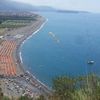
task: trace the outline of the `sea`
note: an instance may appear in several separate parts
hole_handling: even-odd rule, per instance
[[[34,35],[30,38],[25,41],[21,48],[21,52],[23,63],[26,69],[29,71],[37,78],[42,82],[50,87],[52,87],[52,80],[57,77],[60,76],[64,76],[66,75],[71,77],[75,77],[83,75],[87,75],[89,73],[93,73],[99,75],[100,75],[100,14],[92,13],[71,13],[53,12],[37,12],[41,15],[45,17],[47,21],[42,29],[41,29]],[[92,64],[88,64],[89,61],[94,61],[94,63]]]

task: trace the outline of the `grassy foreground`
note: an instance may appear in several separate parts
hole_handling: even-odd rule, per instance
[[[54,79],[53,84],[53,89],[55,90],[51,99],[49,100],[100,100],[100,77],[97,76],[93,74],[92,75],[84,76],[75,78],[71,78],[66,76],[60,77],[56,77],[58,78]]]
[[[48,98],[46,98],[43,96],[41,96],[36,99],[35,99],[25,96],[18,97],[20,98],[16,100],[100,100],[100,77],[97,76],[93,74],[91,75],[85,76],[73,78],[65,76],[58,77],[53,80],[53,90],[54,90],[51,96],[48,96]],[[14,100],[12,99],[8,99],[7,97],[3,97],[3,95],[1,91],[0,94],[1,92],[0,100]]]

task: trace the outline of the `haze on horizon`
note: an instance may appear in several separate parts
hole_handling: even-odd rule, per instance
[[[48,6],[60,9],[69,10],[79,10],[80,12],[80,10],[84,11],[99,12],[100,12],[100,0],[11,0],[14,1],[22,2],[30,4],[37,6]]]

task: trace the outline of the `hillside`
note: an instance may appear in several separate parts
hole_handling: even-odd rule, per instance
[[[1,1],[0,2],[0,11],[44,11],[51,12],[55,11],[61,13],[87,13],[89,12],[81,11],[67,10],[63,10],[57,9],[47,6],[34,6],[29,4],[16,2],[14,1],[7,0],[3,0]]]
[[[28,4],[16,2],[14,1],[3,0],[1,1],[0,2],[0,10],[3,11],[10,11],[8,10],[15,11],[53,11],[54,9],[50,7],[44,6],[37,6],[39,7]]]

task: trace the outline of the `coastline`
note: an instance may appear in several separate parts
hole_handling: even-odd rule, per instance
[[[40,31],[44,26],[47,22],[49,20],[39,15],[37,15],[36,20],[34,20],[30,23],[27,26],[14,29],[11,30],[6,32],[3,36],[2,40],[4,41],[1,44],[2,47],[1,52],[0,50],[2,64],[1,67],[4,67],[4,72],[1,71],[3,70],[0,70],[2,73],[0,73],[2,80],[6,79],[5,84],[6,82],[6,81],[13,80],[14,83],[15,79],[17,81],[21,80],[22,82],[22,83],[19,82],[19,84],[17,83],[19,86],[20,87],[20,85],[18,84],[24,85],[21,88],[23,87],[23,90],[25,90],[27,94],[28,91],[24,88],[26,88],[25,84],[22,84],[24,82],[26,82],[28,86],[28,90],[31,91],[32,88],[34,91],[36,90],[37,90],[37,92],[38,96],[39,94],[50,95],[52,92],[52,90],[42,82],[34,75],[28,71],[28,65],[26,68],[23,62],[22,56],[21,53],[21,49],[24,43],[34,35]],[[9,93],[8,93],[2,88],[5,94],[5,95],[9,95]],[[10,90],[7,87],[8,91]],[[34,95],[36,93],[34,92],[33,92]],[[20,88],[18,89],[21,91]],[[31,87],[32,87],[31,90],[30,87]],[[34,87],[36,89],[34,90]],[[13,91],[14,93],[16,92],[14,91]],[[12,86],[15,87],[17,86]],[[2,53],[3,51],[3,55]]]
[[[17,45],[16,48],[15,52],[12,54],[16,53],[15,54],[13,58],[15,58],[15,62],[19,65],[17,66],[20,67],[21,73],[22,74],[26,72],[28,70],[26,69],[25,68],[24,63],[23,63],[21,55],[21,49],[24,43],[30,38],[38,32],[41,27],[42,29],[42,27],[45,23],[45,18],[41,16],[37,15],[41,18],[38,18],[36,22],[31,24],[31,25],[24,27],[21,29],[19,29],[18,32],[19,35],[21,32],[22,34],[24,36],[19,39],[17,39],[15,40]],[[20,32],[19,34],[19,30],[20,30]]]
[[[43,17],[45,20],[43,24],[34,32],[30,35],[21,43],[20,48],[21,49],[23,45],[24,45],[27,40],[28,40],[41,30],[47,22],[49,20]],[[19,54],[22,65],[23,63],[23,62],[21,50],[20,50]]]
[[[41,18],[43,18],[43,22],[39,24],[41,25],[37,26],[35,30],[33,30],[33,32],[26,37],[24,39],[21,43],[22,44],[18,45],[18,48],[16,50],[16,56],[17,54],[16,59],[21,61],[19,61],[19,65],[23,73],[21,74],[25,73],[26,75],[26,72],[29,77],[32,77],[33,81],[35,81],[40,87],[41,85],[41,88],[45,93],[50,94],[51,94],[51,92],[52,90],[46,85],[38,79],[35,77],[37,76],[35,76],[31,73],[27,70],[29,69],[26,69],[24,64],[23,61],[21,51],[21,49],[25,42],[28,40],[42,29],[47,22],[49,20],[43,17]]]
[[[43,28],[46,23],[47,23],[48,19],[47,19],[43,17],[45,20],[43,24],[34,32],[25,39],[21,44],[19,48],[20,49],[19,54],[18,53],[21,63],[21,64],[23,67],[24,69],[24,65],[22,57],[21,49],[22,47],[25,43],[25,41],[26,43],[28,39],[29,40],[31,38]],[[43,85],[47,87],[48,89],[48,86],[47,86],[38,79],[31,73],[30,72],[29,70],[25,69],[25,72],[29,73],[31,76]]]

